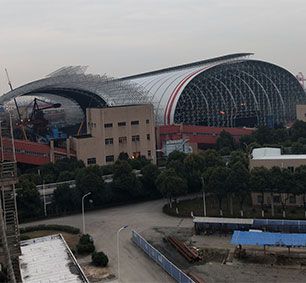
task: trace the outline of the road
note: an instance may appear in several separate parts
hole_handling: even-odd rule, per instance
[[[192,227],[192,219],[182,219],[168,216],[162,213],[162,206],[166,203],[162,200],[153,201],[88,212],[85,213],[86,225],[86,232],[93,236],[95,243],[96,249],[104,251],[109,256],[109,265],[113,273],[117,275],[116,231],[125,224],[130,226],[126,229],[121,231],[120,236],[120,277],[122,282],[149,282],[174,282],[174,280],[156,264],[152,261],[137,247],[131,242],[131,230],[135,230],[141,232],[154,227]],[[51,224],[57,224],[70,225],[81,229],[82,223],[81,214],[30,223],[26,225]]]

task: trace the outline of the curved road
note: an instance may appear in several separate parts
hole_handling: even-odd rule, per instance
[[[162,206],[166,203],[162,200],[153,201],[88,212],[85,213],[86,221],[86,232],[93,236],[97,250],[102,250],[109,256],[109,263],[112,273],[117,274],[116,231],[124,225],[130,225],[127,229],[120,232],[120,274],[121,282],[175,282],[172,278],[150,259],[136,246],[131,242],[131,230],[135,230],[141,232],[154,227],[192,227],[192,219],[182,219],[168,216],[162,213]],[[26,225],[40,224],[42,223],[49,224],[61,224],[70,225],[82,229],[82,221],[81,214],[30,223]]]

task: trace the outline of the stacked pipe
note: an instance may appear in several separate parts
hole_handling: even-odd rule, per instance
[[[176,250],[190,262],[193,262],[198,261],[202,259],[195,250],[189,247],[184,243],[173,236],[168,236],[167,239],[168,242],[176,248]]]

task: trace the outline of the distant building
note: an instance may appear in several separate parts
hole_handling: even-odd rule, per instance
[[[265,147],[267,148],[259,148],[253,149],[250,160],[250,169],[263,166],[269,169],[275,166],[282,168],[288,168],[292,170],[302,165],[306,165],[306,154],[281,154],[281,148],[271,148]]]
[[[152,160],[155,164],[156,158],[155,127],[153,106],[150,104],[144,104],[140,105],[133,105],[99,108],[90,108],[86,110],[87,131],[87,135],[78,136],[74,137],[71,142],[72,148],[76,153],[77,159],[82,160],[87,165],[106,165],[114,163],[117,159],[120,153],[124,152],[128,154],[130,158],[136,158],[142,156]]]
[[[196,126],[190,125],[177,124],[171,125],[157,126],[156,131],[157,145],[158,149],[164,148],[167,142],[171,141],[188,140],[188,145],[192,148],[192,152],[198,152],[198,150],[205,149],[212,147],[216,144],[218,138],[221,132],[224,130],[232,135],[234,139],[238,142],[241,136],[249,135],[253,133],[253,129],[241,128],[210,127],[204,126]]]
[[[273,167],[287,168],[293,171],[298,167],[302,165],[306,165],[306,154],[294,154],[296,155],[288,154],[281,154],[281,148],[270,148],[266,147],[264,148],[259,148],[253,149],[250,160],[250,169],[257,167],[264,167],[270,169]],[[293,194],[288,194],[284,193],[280,194],[274,193],[273,196],[273,201],[276,206],[281,204],[282,202],[289,206],[302,206],[304,202],[303,201],[303,196],[301,195],[297,196]],[[272,197],[270,193],[265,193],[263,194],[255,192],[252,192],[251,196],[253,205],[261,205],[262,201],[266,205],[270,205],[272,201],[271,199]]]

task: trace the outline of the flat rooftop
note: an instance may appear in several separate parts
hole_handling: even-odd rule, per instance
[[[72,283],[78,283],[89,282],[61,234],[47,236],[29,240],[21,241],[20,246],[21,248],[20,265],[22,281],[25,283],[59,282],[63,283],[67,282]]]
[[[306,155],[304,154],[281,154],[281,149],[279,148],[257,148],[252,150],[252,159],[255,160],[291,160],[302,159],[306,159]]]

